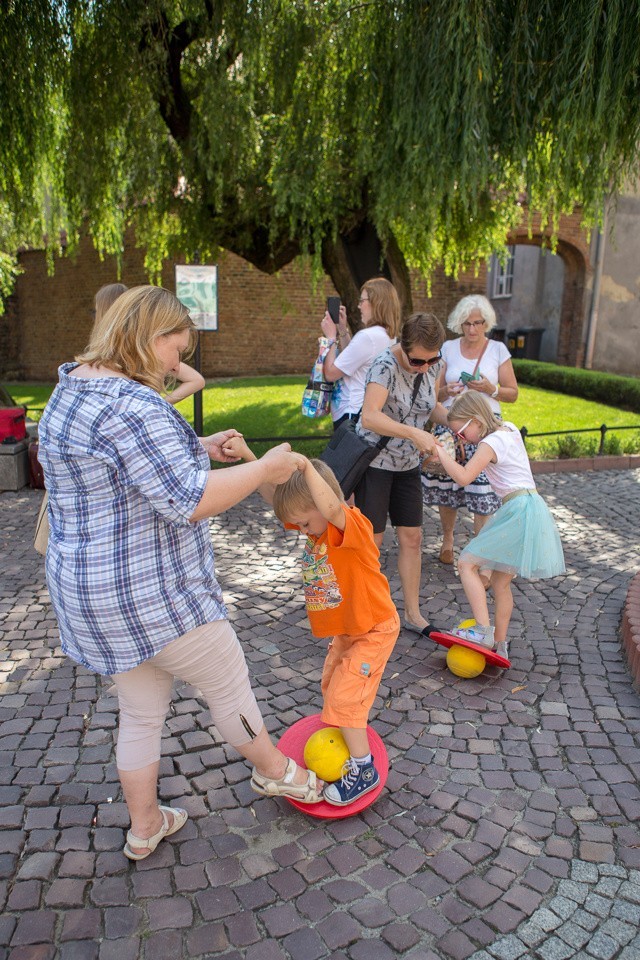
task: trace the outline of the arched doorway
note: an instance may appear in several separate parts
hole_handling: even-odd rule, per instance
[[[556,249],[552,254],[549,244],[549,236],[539,231],[528,235],[526,225],[514,231],[508,239],[513,257],[507,265],[500,265],[493,257],[487,280],[487,294],[498,314],[498,326],[505,328],[507,332],[522,328],[535,328],[544,330],[541,338],[539,359],[571,366],[581,365],[584,351],[583,334],[586,313],[585,304],[588,278],[592,272],[587,234],[580,227],[580,215],[577,211],[570,217],[562,218]]]

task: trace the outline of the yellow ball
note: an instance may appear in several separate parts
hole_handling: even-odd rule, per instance
[[[344,763],[348,760],[350,753],[342,734],[338,728],[328,727],[316,731],[308,740],[304,749],[304,761],[307,768],[315,772],[318,777],[327,782],[333,782],[341,778]]]
[[[486,658],[482,653],[459,645],[454,645],[449,648],[447,655],[447,665],[453,674],[459,677],[466,678],[473,678],[479,676],[483,671],[486,665]]]

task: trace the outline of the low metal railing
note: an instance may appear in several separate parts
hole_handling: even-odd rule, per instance
[[[600,427],[588,428],[579,428],[568,430],[530,433],[525,425],[520,430],[525,446],[527,438],[565,435],[583,433],[600,433],[600,443],[597,455],[604,455],[604,448],[606,433],[621,430],[635,430],[640,431],[640,425],[622,426],[616,426],[610,427],[603,423]]]

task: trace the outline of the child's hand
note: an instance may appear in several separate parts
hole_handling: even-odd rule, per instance
[[[227,458],[236,460],[240,459],[245,460],[254,460],[255,456],[250,449],[242,436],[235,436],[226,439],[222,445],[222,452]]]

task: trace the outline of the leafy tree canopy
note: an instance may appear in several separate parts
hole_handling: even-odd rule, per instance
[[[163,257],[178,253],[212,259],[223,246],[271,273],[306,251],[330,272],[346,300],[354,299],[339,240],[365,223],[372,224],[398,277],[407,263],[429,275],[438,262],[451,274],[503,246],[508,229],[521,220],[523,202],[549,222],[581,204],[587,222],[594,222],[606,194],[617,191],[634,168],[640,124],[640,0],[235,0],[2,0],[0,36],[0,292],[11,290],[18,246],[45,242],[52,252],[63,228],[73,246],[84,223],[101,253],[120,253],[128,224],[145,247],[150,275],[156,275]]]

